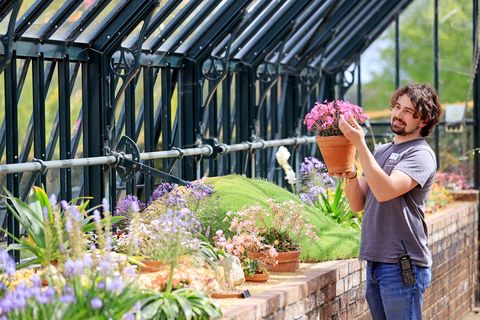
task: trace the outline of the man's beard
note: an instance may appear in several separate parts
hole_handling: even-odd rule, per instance
[[[393,119],[391,124],[391,128],[392,132],[400,136],[407,136],[415,132],[419,127],[418,123],[415,128],[411,130],[407,131],[406,130],[406,123],[398,119]],[[393,123],[396,120],[400,122],[404,125],[402,128],[395,128]]]

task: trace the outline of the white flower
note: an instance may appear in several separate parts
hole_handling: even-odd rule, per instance
[[[288,160],[290,157],[290,153],[287,148],[286,148],[283,146],[281,146],[276,153],[276,158],[281,167],[283,167],[286,165],[288,165]]]
[[[286,177],[285,178],[290,185],[292,185],[296,183],[296,175],[294,171],[290,168],[289,169],[286,173]]]

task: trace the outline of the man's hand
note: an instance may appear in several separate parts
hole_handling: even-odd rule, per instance
[[[363,142],[365,138],[365,135],[363,130],[360,125],[356,122],[354,118],[352,117],[347,120],[345,119],[343,115],[340,115],[339,124],[339,129],[341,130],[343,134],[354,146],[358,148]]]

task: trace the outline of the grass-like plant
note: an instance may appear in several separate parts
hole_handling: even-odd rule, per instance
[[[351,210],[345,195],[343,187],[340,181],[337,185],[333,194],[327,189],[326,194],[320,192],[320,199],[314,202],[314,203],[323,213],[336,222],[341,225],[353,228],[359,230],[361,229],[361,222],[357,213]]]
[[[58,205],[54,197],[49,198],[45,191],[39,187],[34,187],[27,203],[14,196],[6,190],[6,204],[9,211],[18,220],[26,235],[18,238],[11,233],[4,229],[17,243],[9,245],[7,249],[12,250],[27,251],[31,253],[33,257],[19,264],[18,268],[36,264],[47,265],[52,261],[58,260],[69,248],[72,244],[68,237],[66,230],[70,226],[67,222],[67,215],[74,214],[79,218],[81,226],[80,237],[85,237],[87,233],[97,230],[93,219],[93,215],[88,215],[94,208],[87,210],[89,202],[86,198],[78,198],[71,201],[72,204],[78,201],[86,200],[78,205],[69,205],[64,201],[62,205]],[[117,222],[124,218],[121,216],[111,217],[111,225]],[[76,239],[80,242],[83,239]]]
[[[151,294],[148,298],[143,301],[142,315],[142,319],[151,320],[158,320],[181,319],[189,320],[194,319],[215,319],[221,317],[222,313],[220,308],[210,300],[207,296],[200,292],[189,288],[182,288],[173,291],[168,294],[162,293]]]

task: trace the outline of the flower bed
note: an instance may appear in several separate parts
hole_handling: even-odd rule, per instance
[[[252,297],[245,299],[229,299],[220,301],[225,317],[233,319],[296,319],[304,317],[326,319],[336,316],[341,319],[370,319],[367,305],[364,298],[365,290],[365,263],[354,259],[308,264],[302,264],[298,273],[272,274],[269,283],[260,285],[248,285]],[[468,201],[456,201],[427,218],[430,247],[433,257],[433,281],[425,295],[424,314],[425,319],[459,319],[471,309],[475,301],[478,274],[477,207],[478,202],[476,191],[460,193],[464,200],[468,195]]]

